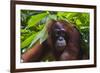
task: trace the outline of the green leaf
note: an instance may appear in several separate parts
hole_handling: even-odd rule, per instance
[[[41,32],[38,32],[35,36],[30,43],[30,44],[28,48],[31,48],[40,38],[39,33]]]
[[[89,26],[81,26],[80,29],[89,29]]]
[[[40,43],[44,42],[47,38],[48,35],[46,29],[46,24],[40,33]]]
[[[77,18],[76,23],[77,25],[81,25],[82,24],[79,18],[78,20]]]
[[[28,28],[34,26],[36,24],[42,19],[49,14],[47,13],[43,13],[39,14],[31,16],[31,17],[28,22],[28,27],[27,25]]]
[[[57,16],[54,14],[51,14],[48,16],[50,19],[57,20]]]
[[[32,41],[36,34],[33,34],[26,39],[26,40],[22,42],[21,47],[22,48],[24,48],[29,45]]]
[[[33,44],[34,46],[35,42],[37,42],[39,39],[40,43],[41,43],[47,39],[47,35],[46,26],[46,24],[43,29],[39,32],[38,32],[32,41],[29,47],[28,48],[32,47]]]
[[[25,29],[21,29],[21,33],[29,33],[30,31]]]
[[[36,27],[39,31],[43,29],[44,25],[45,24],[41,24],[37,27]]]

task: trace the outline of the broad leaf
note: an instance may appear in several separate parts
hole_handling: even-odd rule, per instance
[[[46,24],[43,29],[39,32],[38,32],[32,41],[29,47],[28,48],[32,47],[35,43],[36,42],[39,40],[40,42],[41,43],[47,39],[47,35],[46,26]]]
[[[43,13],[39,14],[31,16],[31,17],[28,22],[28,27],[27,25],[28,28],[34,26],[36,24],[42,19],[49,14],[47,13]]]
[[[21,48],[25,48],[27,46],[31,43],[36,34],[33,33],[32,35],[28,37],[25,41],[22,42],[21,47]]]

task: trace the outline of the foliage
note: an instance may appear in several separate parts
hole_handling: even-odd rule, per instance
[[[82,43],[81,45],[83,49],[87,51],[88,54],[89,50],[89,31],[90,17],[89,13],[85,13],[81,12],[83,13],[75,12],[66,12],[56,11],[58,12],[54,11],[42,11],[26,10],[21,10],[21,50],[30,48],[31,47],[33,46],[36,41],[40,40],[40,42],[43,42],[46,38],[47,37],[46,32],[46,22],[47,24],[48,20],[52,19],[57,20],[64,20],[74,24],[80,32],[82,37],[81,41]]]

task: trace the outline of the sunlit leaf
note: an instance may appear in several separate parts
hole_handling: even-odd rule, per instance
[[[57,20],[57,15],[52,14],[54,15],[49,15],[49,17],[50,19]]]
[[[45,26],[40,33],[40,43],[44,42],[46,40],[48,35],[47,36],[46,26],[45,24]]]
[[[78,25],[82,24],[80,20],[78,18],[76,21],[77,26]]]
[[[31,48],[40,38],[39,33],[41,32],[38,32],[34,37],[31,42],[28,48]]]
[[[49,14],[47,13],[43,13],[39,14],[31,16],[31,17],[28,22],[28,27],[27,25],[28,28],[34,26],[36,24],[42,19]]]
[[[87,26],[81,26],[80,29],[86,29],[90,27]]]
[[[46,28],[46,24],[43,29],[39,32],[38,32],[32,41],[29,47],[29,48],[33,46],[31,45],[34,45],[36,41],[37,42],[39,39],[40,43],[41,43],[47,39],[47,35]]]
[[[21,33],[29,33],[30,31],[25,29],[21,29]]]
[[[21,43],[21,48],[24,48],[29,45],[32,41],[36,34],[33,34],[26,39],[26,40]]]

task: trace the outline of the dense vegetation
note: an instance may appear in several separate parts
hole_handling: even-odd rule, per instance
[[[80,32],[82,37],[81,40],[82,43],[81,44],[82,47],[88,54],[89,50],[89,27],[90,21],[89,23],[90,17],[89,13],[85,13],[73,12],[64,12],[56,11],[58,12],[54,11],[41,11],[25,10],[21,10],[21,51],[22,53],[27,49],[31,47],[33,47],[31,46],[35,44],[34,43],[38,41],[43,42],[46,38],[47,34],[46,33],[46,29],[45,27],[48,21],[48,20],[52,19],[57,20],[64,20],[69,22],[75,24],[75,25],[78,29]]]

